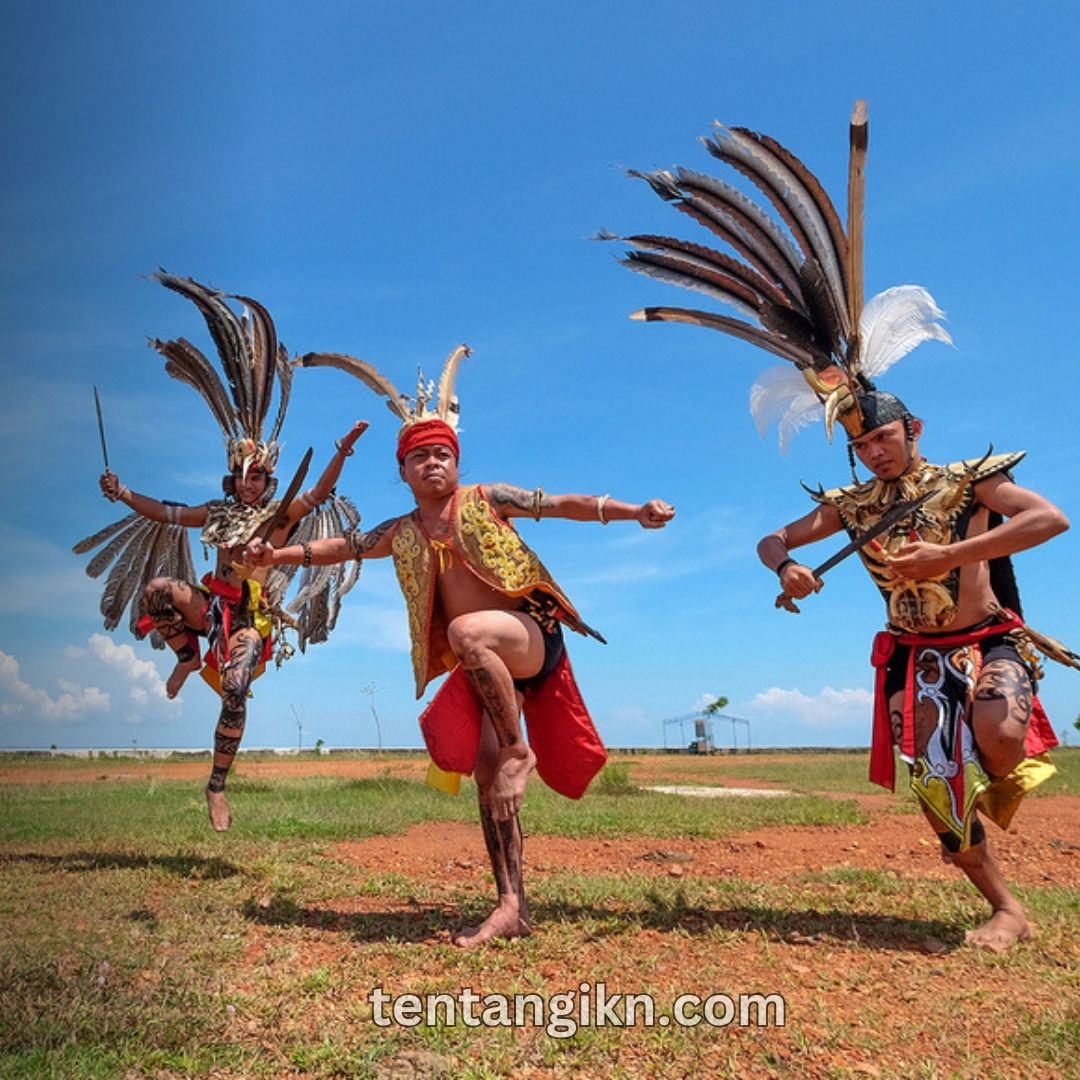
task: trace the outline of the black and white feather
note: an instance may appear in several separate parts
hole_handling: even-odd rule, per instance
[[[288,405],[292,376],[287,350],[278,340],[275,327],[267,309],[250,297],[226,293],[187,278],[160,271],[153,276],[162,285],[192,301],[203,316],[217,351],[225,382],[202,352],[184,338],[167,341],[152,338],[151,345],[166,358],[166,370],[171,376],[193,387],[204,398],[233,452],[233,444],[244,439],[267,448],[260,463],[271,469],[276,459],[277,444]],[[273,402],[275,383],[278,387],[278,409],[270,431],[264,434],[263,427]],[[238,300],[243,306],[242,313],[236,313],[226,300]]]
[[[303,568],[299,576],[297,592],[285,609],[297,633],[299,648],[304,652],[309,643],[315,644],[325,641],[336,626],[342,600],[358,581],[361,567],[359,560],[352,560],[347,563]],[[360,515],[350,500],[334,492],[298,522],[286,541],[289,545],[343,536],[359,528]],[[274,567],[267,580],[266,594],[271,606],[283,607],[286,595],[301,567],[291,565]]]
[[[859,102],[852,117],[847,231],[822,184],[801,160],[774,139],[743,128],[729,128],[717,123],[703,144],[712,155],[750,181],[764,199],[756,202],[727,181],[685,168],[629,173],[645,181],[659,197],[698,223],[726,245],[731,252],[669,236],[646,234],[619,236],[603,231],[597,239],[622,241],[630,247],[620,261],[633,271],[698,292],[733,309],[741,318],[695,308],[658,306],[641,309],[630,317],[644,321],[680,322],[703,326],[741,338],[780,357],[786,364],[759,377],[751,392],[751,408],[759,427],[777,423],[783,447],[797,430],[823,415],[831,432],[833,419],[857,424],[855,395],[916,345],[928,339],[952,341],[938,320],[943,314],[927,291],[912,284],[889,289],[862,305],[862,249],[863,181],[867,142],[866,103]]]

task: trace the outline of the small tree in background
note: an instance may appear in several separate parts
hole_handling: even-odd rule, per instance
[[[729,698],[722,696],[716,698],[710,703],[703,708],[703,714],[711,718],[717,716],[729,703]],[[1078,718],[1078,727],[1080,727],[1080,718]]]

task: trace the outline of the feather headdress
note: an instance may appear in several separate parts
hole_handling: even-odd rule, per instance
[[[393,383],[369,363],[353,356],[337,353],[307,353],[295,363],[305,367],[331,367],[345,372],[361,381],[376,394],[387,398],[387,406],[406,428],[418,423],[438,419],[456,431],[460,414],[459,401],[453,389],[461,361],[471,354],[469,347],[463,344],[456,347],[446,359],[441,376],[437,384],[432,379],[425,382],[422,372],[418,374],[418,379],[415,397],[411,397],[397,390]]]
[[[160,271],[153,276],[158,282],[194,302],[202,314],[217,350],[228,389],[201,351],[183,338],[165,342],[154,338],[150,344],[166,358],[165,369],[170,376],[195,388],[205,400],[225,437],[230,471],[258,466],[270,473],[276,464],[279,450],[278,440],[288,404],[292,373],[285,347],[278,342],[273,321],[264,306],[249,297],[227,294],[192,280]],[[262,429],[271,405],[276,379],[280,388],[277,414],[269,434],[264,438]],[[238,300],[245,308],[238,316],[226,301]]]
[[[635,271],[694,290],[728,305],[751,321],[697,309],[650,306],[630,316],[641,321],[683,322],[712,328],[746,340],[782,358],[787,363],[764,373],[751,390],[751,410],[760,429],[778,422],[782,448],[796,431],[823,415],[830,438],[837,419],[853,439],[864,430],[859,398],[873,388],[873,380],[923,340],[952,340],[937,320],[944,315],[926,289],[911,284],[892,288],[863,303],[862,271],[864,178],[869,129],[865,102],[859,101],[851,115],[847,231],[822,184],[796,156],[769,136],[716,124],[713,135],[702,140],[711,154],[745,176],[767,199],[774,214],[723,180],[684,168],[630,173],[646,181],[658,195],[723,240],[738,257],[695,243],[661,235],[598,236],[632,245],[622,262]]]

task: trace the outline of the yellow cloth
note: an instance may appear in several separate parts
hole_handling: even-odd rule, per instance
[[[1047,752],[1023,759],[1007,776],[994,781],[980,796],[978,805],[981,810],[1002,829],[1007,829],[1024,795],[1057,773],[1057,769]]]
[[[425,781],[429,786],[452,795],[459,794],[462,774],[457,772],[443,771],[432,760],[429,765]]]

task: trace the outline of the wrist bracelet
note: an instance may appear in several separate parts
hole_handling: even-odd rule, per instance
[[[355,451],[353,447],[347,448],[343,447],[341,440],[335,440],[335,446],[338,452],[346,457],[353,456]]]
[[[304,541],[299,542],[303,552],[301,565],[306,568],[310,567],[312,563],[312,553],[309,544]]]
[[[778,577],[781,577],[784,569],[785,569],[790,565],[796,565],[796,560],[790,557],[786,558],[776,567],[774,572],[776,573]]]
[[[607,525],[609,522],[605,515],[605,508],[606,504],[610,498],[610,494],[605,494],[597,499],[597,513],[598,519],[602,524]]]

